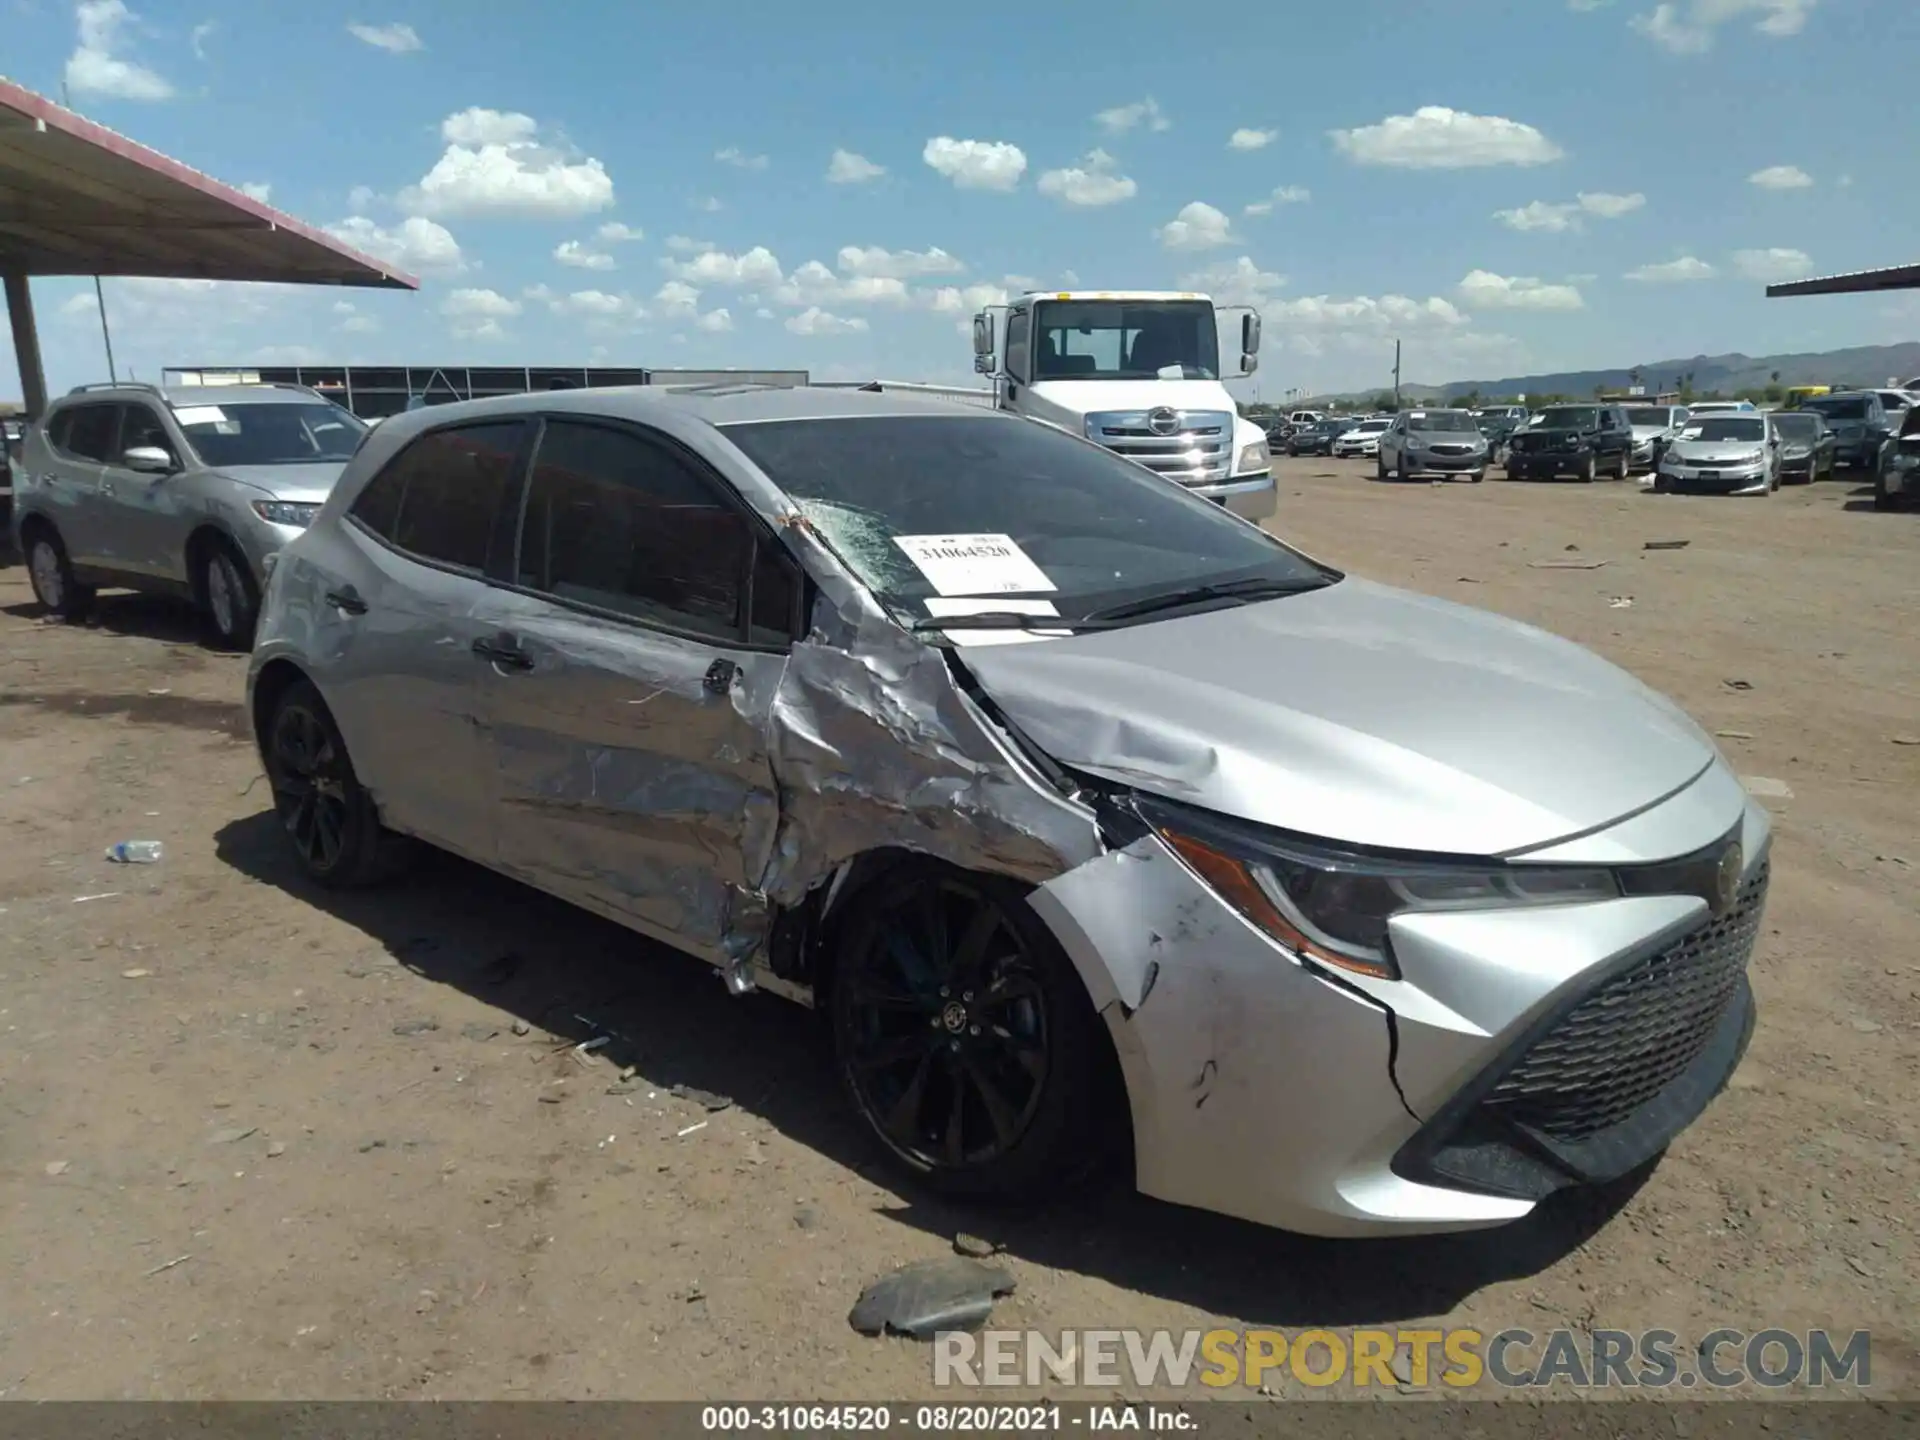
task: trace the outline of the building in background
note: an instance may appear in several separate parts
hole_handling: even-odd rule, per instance
[[[167,367],[161,381],[167,387],[211,386],[250,383],[298,384],[314,389],[365,420],[384,418],[415,407],[543,390],[645,385],[684,386],[747,384],[793,387],[809,384],[809,372],[802,370],[677,370],[619,367],[563,366],[558,367],[319,365],[289,366],[212,365]]]

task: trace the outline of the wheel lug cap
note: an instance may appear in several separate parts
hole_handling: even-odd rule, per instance
[[[981,1033],[981,1027],[977,1025],[970,1026],[970,1035],[978,1037]]]

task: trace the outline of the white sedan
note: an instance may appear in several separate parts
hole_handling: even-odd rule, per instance
[[[1380,437],[1392,423],[1391,417],[1363,421],[1352,428],[1341,433],[1333,442],[1330,453],[1334,458],[1361,457],[1372,457],[1378,454]]]

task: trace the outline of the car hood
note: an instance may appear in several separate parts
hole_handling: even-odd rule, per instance
[[[275,499],[295,503],[324,504],[345,467],[345,462],[325,462],[276,465],[232,465],[220,467],[217,473],[234,481],[261,489]]]
[[[1755,460],[1754,451],[1764,450],[1764,441],[1727,441],[1683,440],[1674,442],[1666,451],[1667,456],[1680,462],[1713,461],[1746,463]]]
[[[1650,441],[1668,433],[1674,427],[1663,425],[1654,424],[1652,425],[1635,425],[1631,427],[1632,438],[1637,443]]]
[[[1484,443],[1485,437],[1478,429],[1449,432],[1425,431],[1410,432],[1409,437],[1410,442],[1422,447],[1437,444],[1469,444]]]
[[[1514,438],[1545,442],[1549,444],[1565,444],[1579,440],[1593,433],[1586,430],[1567,428],[1529,427],[1516,432]]]
[[[1027,737],[1058,762],[1106,780],[1263,824],[1356,845],[1454,854],[1499,855],[1534,848],[1607,825],[1683,788],[1716,759],[1714,743],[1678,707],[1595,654],[1541,630],[1463,606],[1349,578],[1321,591],[1033,644],[967,649],[963,663]]]

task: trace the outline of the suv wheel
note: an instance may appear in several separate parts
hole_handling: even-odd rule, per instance
[[[1615,478],[1624,481],[1631,479],[1632,469],[1632,456],[1630,450],[1623,450],[1620,455]]]
[[[1873,507],[1876,511],[1887,512],[1893,511],[1897,504],[1897,497],[1885,488],[1884,476],[1877,474],[1874,481]]]
[[[259,593],[248,566],[231,544],[223,539],[208,542],[202,549],[198,577],[199,590],[216,641],[225,648],[244,650],[251,648],[259,604]]]
[[[1074,969],[1014,883],[918,860],[894,871],[856,897],[833,962],[828,999],[837,1065],[857,1111],[896,1162],[942,1192],[1009,1199],[1036,1198],[1088,1175],[1107,1154],[1126,1104],[1110,1081],[1099,1021]]]
[[[1590,452],[1585,458],[1577,474],[1577,478],[1583,483],[1593,483],[1597,477],[1597,461],[1595,456]]]
[[[28,533],[25,556],[32,590],[39,603],[55,614],[69,619],[81,617],[91,608],[96,592],[77,581],[63,542],[52,526],[43,522],[34,526]]]

